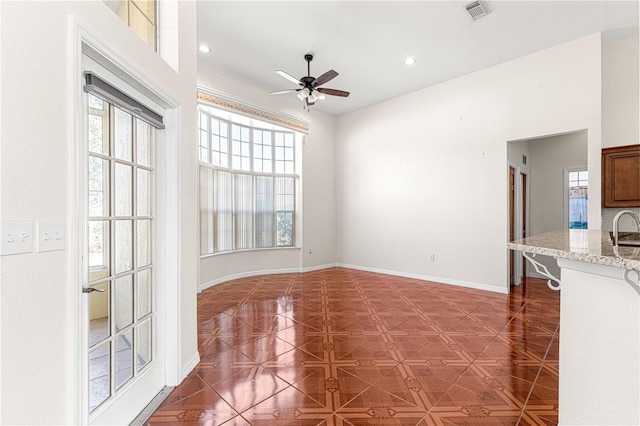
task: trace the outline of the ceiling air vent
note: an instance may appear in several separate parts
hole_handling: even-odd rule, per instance
[[[465,9],[469,17],[474,21],[479,19],[485,16],[490,12],[485,3],[481,1],[475,1],[466,5]]]

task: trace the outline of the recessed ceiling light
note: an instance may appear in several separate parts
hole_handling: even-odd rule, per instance
[[[204,44],[200,44],[202,45],[199,45],[198,50],[203,53],[209,53],[211,52],[211,48],[208,46]]]
[[[415,64],[416,60],[416,58],[414,57],[407,57],[404,62],[406,66],[407,65],[411,65]]]

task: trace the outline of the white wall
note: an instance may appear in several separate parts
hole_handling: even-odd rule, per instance
[[[204,288],[237,277],[248,276],[264,272],[299,271],[335,265],[336,230],[335,219],[336,210],[335,191],[335,118],[317,110],[305,111],[295,97],[271,96],[263,91],[203,69],[198,71],[198,85],[204,88],[214,89],[244,100],[252,105],[261,106],[310,121],[309,132],[302,147],[302,231],[298,238],[302,248],[290,249],[260,250],[209,256],[200,259],[200,286]]]
[[[566,225],[565,198],[569,196],[565,190],[565,169],[587,168],[587,132],[577,132],[570,134],[538,139],[529,141],[530,155],[530,235],[535,235],[545,232],[565,229]],[[551,257],[539,255],[535,258],[547,267],[550,272],[556,277],[560,277],[560,270],[555,259]]]
[[[530,153],[529,151],[530,143],[529,139],[524,141],[510,142],[508,145],[507,151],[508,159],[510,166],[517,168],[520,168],[528,170],[530,162]],[[523,164],[523,156],[527,156],[527,164]]]
[[[638,36],[613,42],[603,43],[602,48],[602,148],[636,144],[640,143],[639,134],[640,117],[639,110],[639,47]]]
[[[503,291],[507,289],[507,259],[505,245],[507,238],[507,141],[557,134],[584,129],[589,129],[589,168],[599,175],[600,165],[601,45],[598,33],[376,105],[338,118],[337,143],[337,258],[341,264],[432,278],[441,281]],[[600,224],[600,190],[590,192],[590,221]],[[593,180],[594,187],[599,188],[600,180],[598,175]],[[428,261],[431,254],[435,254],[435,262]]]
[[[613,42],[603,44],[602,49],[602,147],[610,147],[631,145],[640,143],[639,132],[640,121],[639,102],[639,49],[638,36]],[[602,208],[602,230],[611,231],[614,216],[624,208]],[[634,231],[636,230],[629,216],[624,216],[620,223],[622,230]],[[640,209],[631,209],[640,215]]]
[[[1,217],[3,221],[65,221],[68,242],[70,236],[74,182],[70,181],[74,140],[71,98],[76,89],[70,86],[73,58],[79,53],[71,50],[71,15],[119,54],[121,58],[181,102],[178,120],[183,124],[179,133],[180,179],[180,257],[173,266],[177,271],[181,316],[175,327],[181,338],[178,357],[186,364],[197,355],[196,324],[197,251],[197,202],[194,189],[197,181],[197,151],[194,142],[196,121],[195,108],[196,79],[195,34],[195,3],[182,2],[175,8],[180,31],[177,43],[180,73],[176,72],[154,53],[101,2],[0,2],[1,18],[2,107],[1,148]],[[80,283],[73,282],[70,257],[75,248],[68,245],[64,251],[6,256],[1,257],[1,385],[2,424],[62,424],[74,422],[75,401],[69,378],[75,376],[75,367],[69,363],[73,353],[73,325],[67,322],[76,306],[70,306],[69,292],[75,285],[80,292]]]
[[[530,141],[530,150],[531,190],[530,194],[531,236],[553,230],[561,230],[566,228],[564,206],[564,201],[566,196],[564,184],[564,169],[587,168],[587,135],[584,131],[570,134],[538,139]]]

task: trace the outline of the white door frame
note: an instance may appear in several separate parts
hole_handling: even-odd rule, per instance
[[[531,180],[528,168],[524,167],[518,167],[516,171],[518,179],[516,185],[516,219],[517,227],[516,238],[519,239],[524,238],[522,230],[523,226],[522,219],[524,208],[522,204],[522,195],[523,191],[522,180],[522,175],[527,176],[525,192],[526,196],[526,209],[525,213],[526,221],[525,228],[530,232],[530,197],[531,193],[530,189],[531,185]],[[518,266],[518,282],[520,282],[523,277],[527,276],[527,270],[528,264],[524,261],[522,256],[517,256],[516,263]]]
[[[67,296],[68,306],[67,329],[69,352],[67,367],[68,379],[67,419],[74,424],[88,424],[88,378],[87,341],[83,309],[84,297],[80,289],[89,264],[83,253],[87,243],[86,227],[87,209],[86,205],[87,149],[85,141],[86,127],[84,118],[82,54],[87,47],[107,61],[104,65],[119,70],[133,79],[137,88],[148,91],[165,109],[166,128],[157,139],[156,150],[156,188],[163,188],[162,195],[156,198],[156,239],[161,242],[157,247],[155,256],[156,266],[157,287],[163,294],[164,305],[158,307],[161,314],[157,316],[163,323],[165,385],[175,385],[182,379],[180,341],[180,153],[179,145],[180,123],[180,103],[178,99],[148,79],[142,72],[102,41],[75,17],[71,16],[69,20],[69,41],[68,85],[71,95],[68,110],[69,157],[68,178],[70,196],[68,202],[69,243]]]
[[[530,189],[531,183],[530,174],[528,168],[513,164],[511,161],[508,161],[507,173],[507,178],[509,178],[509,170],[513,167],[515,175],[514,212],[514,239],[517,240],[523,238],[522,227],[522,215],[523,211],[522,198],[523,189],[521,175],[527,175],[526,200],[526,229],[530,230]],[[523,261],[522,256],[516,256],[514,262],[514,281],[515,285],[519,285],[523,277],[526,276],[527,266]]]

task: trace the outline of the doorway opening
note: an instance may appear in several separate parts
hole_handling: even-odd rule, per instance
[[[179,317],[178,290],[177,236],[179,228],[176,197],[178,193],[178,164],[167,160],[175,157],[177,125],[176,101],[166,93],[149,89],[147,79],[124,78],[135,73],[128,64],[112,62],[115,54],[78,27],[74,104],[74,115],[78,121],[73,144],[74,215],[71,237],[75,242],[73,260],[74,279],[70,281],[70,322],[73,326],[73,353],[70,357],[71,387],[75,424],[129,424],[164,387],[178,382],[180,359],[178,355],[180,334],[169,334],[167,324],[177,323]]]
[[[509,237],[516,240],[550,231],[559,231],[570,228],[587,227],[588,160],[587,156],[588,136],[587,129],[574,132],[542,137],[538,137],[508,142],[507,146],[509,174],[513,173],[513,178],[509,176],[509,216],[514,215],[508,219]],[[511,285],[519,285],[523,278],[544,278],[535,272],[520,255],[510,252],[508,265],[509,271],[508,277]],[[555,259],[549,256],[537,255],[536,260],[543,264],[553,276],[560,276],[560,270]]]

